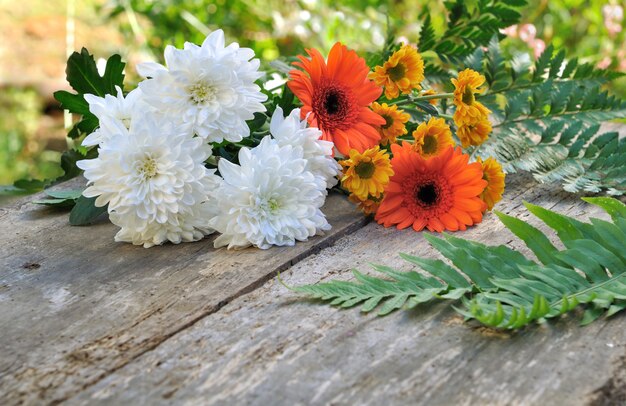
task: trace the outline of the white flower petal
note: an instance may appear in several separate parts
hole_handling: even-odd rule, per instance
[[[225,48],[224,34],[220,29],[207,36],[201,47],[187,43],[182,50],[167,46],[165,52],[166,67],[162,66],[158,69],[152,65],[142,66],[142,72],[148,79],[138,84],[145,96],[145,101],[174,123],[189,126],[193,132],[210,142],[220,142],[225,139],[232,142],[236,142],[249,135],[249,129],[245,121],[254,118],[254,113],[265,111],[263,103],[267,98],[253,82],[263,75],[258,71],[259,63],[258,59],[251,59],[255,54],[247,48],[241,48],[235,43]]]
[[[302,148],[289,145],[280,146],[277,141],[268,136],[255,149],[241,148],[239,155],[239,166],[221,159],[218,165],[224,180],[214,195],[218,212],[208,224],[222,234],[214,242],[215,247],[241,248],[251,245],[264,249],[274,245],[293,245],[296,240],[304,240],[330,227],[320,209],[324,202],[326,185],[306,169],[307,163],[302,154]]]
[[[97,159],[79,161],[77,165],[82,168],[90,186],[83,192],[86,197],[97,197],[95,205],[102,206],[107,204],[111,221],[121,228],[115,237],[115,241],[123,241],[148,247],[169,241],[173,243],[195,241],[212,232],[207,223],[216,213],[216,208],[212,201],[212,194],[221,182],[214,172],[204,167],[204,161],[211,155],[211,149],[207,144],[182,132],[170,122],[152,114],[146,114],[129,129],[123,128],[125,133],[115,134],[101,143]]]

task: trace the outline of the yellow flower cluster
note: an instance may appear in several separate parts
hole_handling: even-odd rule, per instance
[[[453,101],[456,107],[454,117],[454,121],[458,128],[457,133],[463,147],[474,146],[480,145],[487,140],[492,128],[491,124],[488,119],[490,111],[483,104],[476,100],[476,94],[480,94],[485,90],[481,87],[485,81],[485,77],[474,70],[466,69],[459,73],[458,78],[451,80],[455,88]]]
[[[452,79],[454,93],[438,93],[433,89],[421,89],[424,78],[424,62],[416,48],[404,44],[381,65],[376,67],[368,76],[377,85],[384,88],[384,102],[375,101],[370,106],[371,110],[383,119],[384,123],[377,128],[380,137],[379,146],[367,149],[361,153],[354,149],[350,151],[348,158],[339,162],[344,168],[344,174],[341,180],[342,187],[350,193],[349,200],[358,205],[359,209],[366,214],[376,214],[394,174],[389,153],[401,142],[409,141],[412,145],[406,146],[426,160],[446,154],[456,146],[452,130],[445,119],[452,119],[456,125],[456,135],[463,148],[480,145],[487,139],[493,128],[488,118],[490,110],[477,100],[477,95],[484,92],[485,77],[470,69],[466,69],[460,72],[457,78]],[[456,108],[453,116],[434,116],[412,128],[410,138],[406,136],[411,115],[399,108],[399,105],[411,104],[415,101],[426,101],[435,107],[440,98],[451,98]],[[491,210],[496,202],[500,200],[504,189],[504,174],[501,167],[494,158],[489,158],[484,162],[478,158],[483,170],[483,179],[488,183],[480,197],[483,202],[483,210]],[[402,94],[411,94],[408,99],[394,102]]]

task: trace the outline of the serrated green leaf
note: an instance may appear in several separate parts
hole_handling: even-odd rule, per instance
[[[54,98],[61,103],[61,107],[68,110],[73,113],[84,115],[91,115],[89,109],[89,105],[84,98],[82,94],[73,94],[66,91],[58,91],[54,93]]]

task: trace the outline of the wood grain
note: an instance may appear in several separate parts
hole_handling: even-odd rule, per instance
[[[619,375],[626,365],[626,320],[622,314],[581,329],[572,317],[515,333],[500,332],[464,322],[447,304],[425,305],[411,311],[398,312],[384,318],[360,314],[357,309],[339,310],[311,301],[303,300],[272,279],[260,288],[239,298],[163,343],[69,400],[69,404],[216,404],[290,405],[413,404],[441,405],[458,404],[582,404],[592,401],[614,400],[625,393]],[[372,223],[294,266],[282,275],[287,284],[312,283],[330,278],[351,278],[349,270],[354,267],[367,271],[367,263],[373,262],[411,269],[396,256],[400,252],[432,257],[436,255],[419,232],[390,230]],[[575,196],[536,184],[527,176],[510,176],[505,200],[496,208],[547,229],[523,209],[522,201],[526,200],[581,219],[590,216],[608,218],[604,213]],[[529,253],[490,213],[481,225],[456,235],[492,244],[502,243]]]
[[[463,322],[446,304],[427,306],[381,318],[361,315],[357,309],[342,311],[299,298],[272,279],[279,270],[288,284],[312,283],[329,278],[350,278],[350,268],[366,270],[368,261],[411,269],[396,256],[399,251],[430,257],[437,256],[420,233],[383,228],[367,221],[341,196],[331,194],[324,209],[333,227],[332,233],[292,247],[231,252],[213,249],[211,238],[197,243],[146,249],[112,242],[116,228],[104,220],[88,228],[69,227],[66,214],[43,209],[24,201],[0,210],[0,404],[196,404],[412,404],[585,404],[617,404],[626,399],[626,320],[623,315],[580,329],[572,317],[517,333],[501,333]],[[606,216],[567,192],[555,192],[555,186],[538,185],[528,176],[509,176],[506,197],[497,209],[538,224],[523,208],[523,199],[577,217]],[[493,244],[502,243],[529,253],[491,214],[478,226],[457,235]],[[622,130],[626,127],[613,125],[604,129]]]
[[[212,237],[199,242],[146,249],[112,241],[117,228],[104,219],[91,227],[70,227],[67,212],[57,212],[29,203],[38,196],[23,200],[9,208],[0,209],[0,310],[0,400],[3,405],[24,403],[33,404],[59,402],[92,384],[144,352],[154,348],[169,337],[219,309],[235,298],[256,288],[280,271],[331,244],[342,235],[356,230],[367,222],[343,196],[331,193],[323,210],[334,228],[327,235],[316,237],[292,247],[273,248],[268,250],[247,249],[236,252],[212,248]]]

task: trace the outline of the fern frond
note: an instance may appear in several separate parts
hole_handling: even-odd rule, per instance
[[[623,74],[597,69],[587,64],[578,64],[577,60],[566,60],[564,52],[555,52],[552,46],[548,47],[532,67],[529,58],[519,54],[509,61],[503,59],[496,36],[490,43],[486,53],[479,49],[465,59],[467,64],[476,67],[482,67],[490,89],[480,100],[493,111],[493,133],[489,140],[475,152],[480,155],[497,157],[507,172],[530,171],[539,182],[560,182],[565,190],[571,192],[602,192],[613,195],[626,194],[626,175],[623,167],[626,162],[626,144],[616,133],[598,134],[599,127],[596,123],[616,118],[626,117],[626,102],[601,89],[601,85]]]
[[[554,230],[565,248],[560,250],[537,228],[521,220],[502,213],[497,214],[502,223],[527,245],[539,263],[506,246],[490,246],[444,234],[443,238],[425,235],[430,244],[450,261],[451,265],[441,260],[425,259],[400,253],[403,259],[421,268],[422,272],[401,272],[378,264],[373,268],[385,274],[386,278],[377,278],[354,271],[357,282],[337,281],[297,287],[293,289],[342,307],[351,307],[363,302],[362,311],[368,312],[381,305],[380,316],[404,306],[408,308],[436,299],[461,299],[461,307],[456,309],[462,314],[493,328],[517,329],[539,320],[557,317],[582,305],[587,309],[580,323],[587,324],[603,315],[610,316],[626,308],[626,256],[622,245],[626,238],[626,206],[617,199],[597,197],[584,200],[600,207],[610,215],[612,221],[593,219],[586,223],[532,204],[525,203],[528,210]]]
[[[441,36],[437,36],[432,26],[430,17],[426,16],[423,22],[418,45],[420,52],[431,50],[437,53],[440,59],[446,63],[453,63],[461,60],[472,52],[478,47],[487,45],[492,37],[499,34],[499,30],[519,22],[520,16],[518,9],[526,5],[527,0],[517,0],[504,2],[496,0],[483,0],[471,3],[460,0],[444,2],[448,13],[448,24],[445,31]]]
[[[347,308],[363,303],[361,311],[369,312],[382,304],[379,315],[384,315],[402,307],[408,302],[409,307],[413,307],[420,303],[430,300],[447,288],[446,286],[436,279],[413,272],[402,273],[388,267],[373,265],[374,269],[385,274],[392,279],[384,279],[371,277],[354,270],[352,271],[358,283],[342,281],[334,281],[312,285],[293,287],[294,291],[308,294],[314,298],[329,301],[331,305]]]

